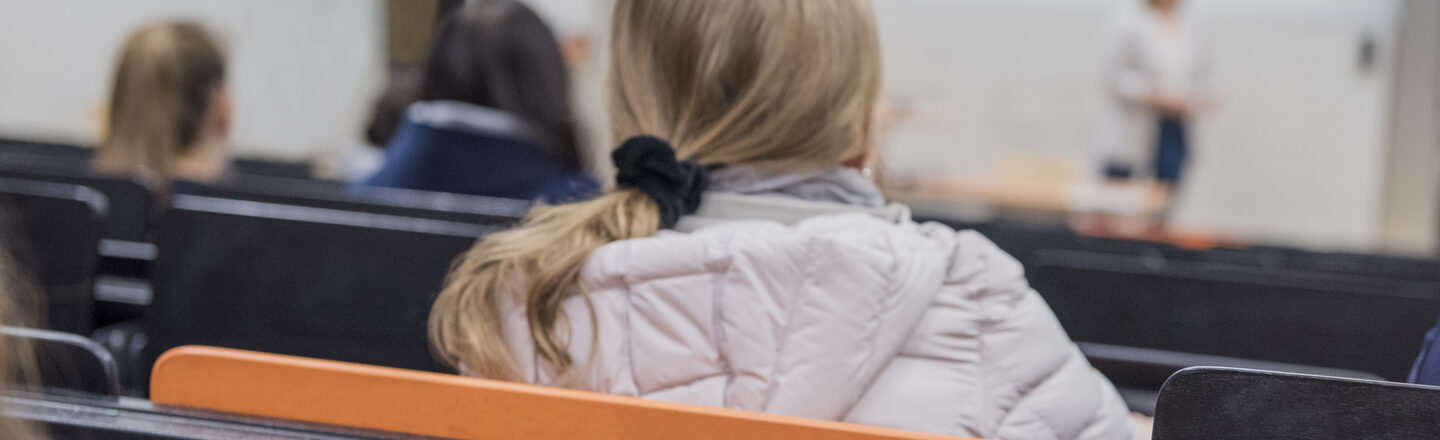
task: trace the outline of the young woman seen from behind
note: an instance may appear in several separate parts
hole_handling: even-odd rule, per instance
[[[438,354],[468,375],[663,400],[990,439],[1124,439],[1136,434],[1118,394],[1071,343],[1040,296],[1028,287],[1019,264],[977,233],[911,222],[907,207],[887,203],[865,172],[875,146],[873,121],[881,83],[879,48],[871,5],[865,0],[750,0],[718,1],[616,0],[609,88],[613,132],[623,143],[614,153],[619,190],[583,203],[537,207],[520,228],[487,236],[457,263],[431,313],[430,333]]]

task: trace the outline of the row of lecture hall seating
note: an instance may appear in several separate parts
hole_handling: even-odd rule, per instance
[[[1119,387],[1132,409],[1151,414],[1156,391],[1168,376],[1185,367],[1199,365],[1239,367],[1371,379],[1404,380],[1423,342],[1425,333],[1440,316],[1440,259],[1315,252],[1269,247],[1193,250],[1167,244],[1081,236],[1068,231],[1009,223],[947,224],[980,231],[1024,264],[1029,281],[1051,306],[1063,326],[1097,368]]]
[[[849,424],[654,401],[416,371],[212,347],[188,346],[170,350],[156,363],[149,400],[103,395],[62,395],[28,388],[0,397],[2,415],[35,422],[59,439],[412,439],[416,438],[645,439],[945,439],[950,437]],[[1173,374],[1161,388],[1152,433],[1155,440],[1204,440],[1358,438],[1377,440],[1440,438],[1440,387],[1231,368],[1193,367]]]
[[[49,301],[49,328],[94,336],[114,353],[127,390],[142,395],[152,361],[167,348],[187,344],[207,344],[423,370],[444,371],[427,348],[425,324],[429,309],[453,260],[484,233],[515,223],[529,208],[528,202],[458,195],[382,189],[353,192],[338,184],[306,179],[239,174],[234,180],[211,186],[191,185],[161,203],[137,182],[94,176],[85,164],[60,161],[12,161],[0,147],[0,204],[7,206],[6,241],[39,282]]]
[[[431,356],[424,336],[427,311],[452,260],[484,233],[513,224],[529,208],[526,202],[397,190],[350,191],[341,185],[296,177],[239,173],[225,184],[189,189],[161,203],[138,183],[92,176],[82,161],[55,160],[24,144],[23,160],[13,159],[0,141],[0,202],[14,208],[0,218],[0,228],[50,298],[50,328],[92,336],[113,353],[126,393],[143,396],[153,361],[167,349],[182,345],[201,344],[428,371],[446,371]],[[1116,384],[1133,410],[1153,414],[1160,385],[1175,372],[1190,366],[1222,366],[1369,379],[1402,380],[1428,328],[1440,314],[1440,263],[1434,260],[1308,252],[1274,248],[1191,250],[1162,244],[1084,237],[1061,231],[996,223],[958,226],[980,230],[1026,265],[1031,281],[1096,367]]]
[[[0,138],[0,162],[14,164],[53,167],[57,165],[83,167],[88,167],[94,155],[94,148],[58,143],[6,138]],[[247,175],[293,178],[311,178],[310,165],[299,163],[291,163],[239,158],[233,161],[232,166],[235,171]]]

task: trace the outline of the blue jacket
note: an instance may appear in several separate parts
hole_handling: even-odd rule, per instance
[[[536,136],[524,123],[504,112],[460,102],[439,101],[415,103],[407,111],[407,117],[387,147],[385,164],[373,175],[363,181],[363,185],[530,200],[538,199],[554,203],[578,200],[598,193],[599,187],[595,181],[581,173],[568,171],[546,158],[541,150],[528,140]]]
[[[1435,385],[1440,386],[1440,323],[1427,332],[1424,344],[1408,378],[1408,382],[1427,385]]]

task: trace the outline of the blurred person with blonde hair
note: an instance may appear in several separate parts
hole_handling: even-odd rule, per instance
[[[229,138],[232,114],[230,98],[226,88],[226,54],[215,36],[199,24],[183,21],[170,21],[151,25],[134,32],[123,45],[115,72],[109,102],[107,130],[96,157],[95,168],[102,173],[140,179],[162,193],[170,190],[173,181],[205,183],[217,180],[229,169]]]
[[[10,257],[4,244],[0,242],[0,327],[37,327],[35,320],[39,315],[39,304],[27,300],[33,297],[24,295],[31,292],[29,284],[22,279],[18,268]],[[0,334],[0,396],[13,387],[40,382],[32,348],[27,341]],[[3,414],[4,404],[0,402],[0,439],[11,440],[37,440],[45,437],[37,427],[25,421],[7,417]]]
[[[1021,265],[978,233],[911,221],[907,206],[887,203],[867,172],[876,153],[875,120],[882,78],[879,43],[871,3],[866,0],[748,0],[718,1],[618,0],[614,6],[609,89],[613,133],[623,144],[611,154],[618,171],[616,191],[582,203],[536,207],[520,227],[486,236],[457,262],[432,310],[429,334],[438,354],[466,375],[662,400],[962,436],[998,439],[1126,439],[1137,433],[1117,392],[1086,360],[1024,277]]]

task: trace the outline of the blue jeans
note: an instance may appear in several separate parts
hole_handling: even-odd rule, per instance
[[[1157,123],[1155,178],[1161,182],[1174,184],[1180,180],[1188,153],[1188,140],[1186,124],[1182,119],[1170,116],[1162,116]],[[1129,164],[1115,162],[1105,163],[1103,174],[1106,178],[1115,179],[1132,179],[1135,172]]]
[[[1188,142],[1185,122],[1177,117],[1164,116],[1159,120],[1156,171],[1156,177],[1158,181],[1175,184],[1180,180],[1188,153]]]

